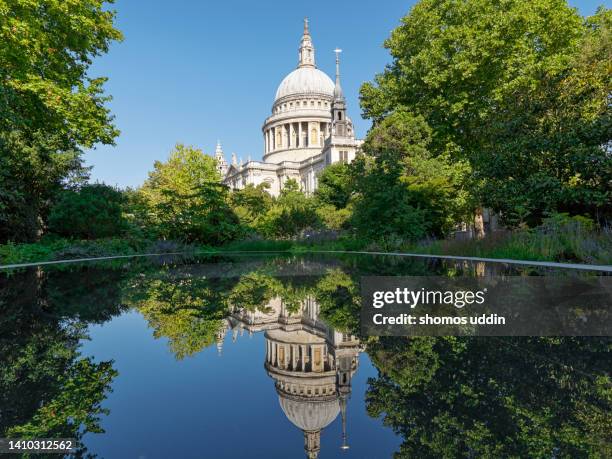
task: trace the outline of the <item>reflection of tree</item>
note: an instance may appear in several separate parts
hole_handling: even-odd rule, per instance
[[[379,371],[379,377],[370,380],[367,396],[368,411],[373,416],[384,415],[384,423],[403,436],[404,441],[396,457],[612,457],[612,447],[609,428],[612,423],[609,366],[610,340],[594,338],[415,338],[389,337],[370,343],[368,352]]]
[[[32,270],[6,278],[0,277],[0,400],[0,437],[13,436],[23,438],[50,438],[71,437],[79,439],[87,432],[101,432],[99,416],[105,413],[102,403],[117,372],[112,367],[112,362],[95,363],[92,359],[81,357],[78,350],[80,340],[85,338],[86,319],[101,323],[122,310],[117,300],[119,288],[116,273],[76,271],[59,274]],[[78,285],[78,279],[83,279],[82,288],[76,287],[71,296],[69,287]],[[82,456],[87,453],[83,448],[78,455]],[[106,290],[107,296],[101,295]]]
[[[226,293],[236,281],[231,279],[212,279],[187,272],[175,272],[164,270],[159,273],[146,276],[135,283],[126,294],[128,303],[138,308],[153,330],[155,338],[166,337],[169,341],[169,347],[178,360],[195,354],[215,342],[216,335],[223,325],[222,320],[226,315]]]
[[[328,270],[326,274],[318,281],[314,289],[315,296],[320,306],[321,315],[330,326],[339,330],[348,331],[355,333],[359,325],[360,300],[359,291],[359,286],[351,277],[340,269],[336,268]]]
[[[251,266],[244,272],[227,277],[201,274],[197,270],[169,268],[143,277],[134,282],[124,294],[127,303],[136,307],[143,315],[153,330],[155,338],[166,337],[169,341],[170,349],[179,360],[194,355],[217,341],[225,326],[224,318],[233,310],[240,309],[265,312],[269,310],[269,303],[275,298],[280,298],[288,312],[296,312],[307,297],[314,297],[320,302],[323,316],[332,324],[344,330],[356,329],[358,322],[359,300],[357,284],[339,269],[330,269],[325,276],[277,276],[278,270],[285,268],[284,264],[275,260],[268,263]]]
[[[265,310],[273,297],[280,294],[282,290],[282,282],[270,275],[265,274],[259,271],[255,271],[241,276],[237,283],[233,288],[228,296],[229,304],[252,311],[259,310]]]

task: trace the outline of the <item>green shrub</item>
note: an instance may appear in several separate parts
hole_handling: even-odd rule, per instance
[[[340,230],[346,227],[352,215],[352,210],[349,208],[342,208],[338,209],[332,205],[321,205],[315,210],[324,227],[331,230]]]
[[[118,189],[102,184],[93,184],[84,186],[77,190],[66,190],[61,193],[57,202],[51,209],[48,226],[49,232],[63,237],[85,239],[93,239],[118,236],[126,229],[126,223],[122,215],[123,195]]]
[[[318,228],[322,225],[316,210],[316,203],[314,198],[307,196],[299,190],[298,184],[291,179],[286,181],[280,195],[269,210],[259,219],[257,230],[266,237],[276,238],[283,238],[294,237],[305,230]]]

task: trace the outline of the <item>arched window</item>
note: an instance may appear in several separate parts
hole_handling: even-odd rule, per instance
[[[316,128],[312,128],[311,130],[310,143],[314,145],[315,144],[317,143],[317,132]]]
[[[338,120],[342,120],[342,112],[338,112]]]

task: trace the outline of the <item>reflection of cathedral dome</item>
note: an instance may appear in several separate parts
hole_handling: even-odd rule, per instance
[[[279,400],[282,410],[290,421],[301,430],[308,431],[317,431],[323,429],[334,421],[340,412],[339,402],[337,397],[330,398],[326,400],[320,401],[301,399],[291,397],[281,394]]]
[[[265,330],[266,356],[264,367],[274,382],[282,411],[290,422],[304,433],[304,448],[307,459],[317,459],[320,451],[320,442],[321,432],[341,414],[343,427],[342,449],[348,449],[346,431],[346,408],[351,389],[351,378],[358,366],[359,342],[355,337],[335,331],[319,319],[319,306],[313,297],[308,297],[301,301],[298,311],[289,312],[281,298],[271,299],[269,306],[274,312],[270,315],[256,314],[242,310],[233,312],[230,326],[235,329],[244,324],[250,329]]]
[[[276,94],[275,101],[286,96],[299,95],[320,95],[332,98],[334,94],[334,84],[330,77],[320,70],[313,67],[300,67],[293,71],[283,79],[278,88]]]

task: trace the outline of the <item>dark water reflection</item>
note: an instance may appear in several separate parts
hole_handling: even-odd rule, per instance
[[[359,336],[359,277],[366,274],[401,275],[489,276],[501,273],[517,274],[504,266],[363,256],[334,258],[320,257],[246,257],[183,261],[127,262],[28,270],[0,276],[0,437],[79,437],[83,446],[75,456],[143,458],[190,457],[321,457],[612,457],[610,362],[609,338],[371,338]],[[539,275],[542,271],[522,269],[521,274]]]

